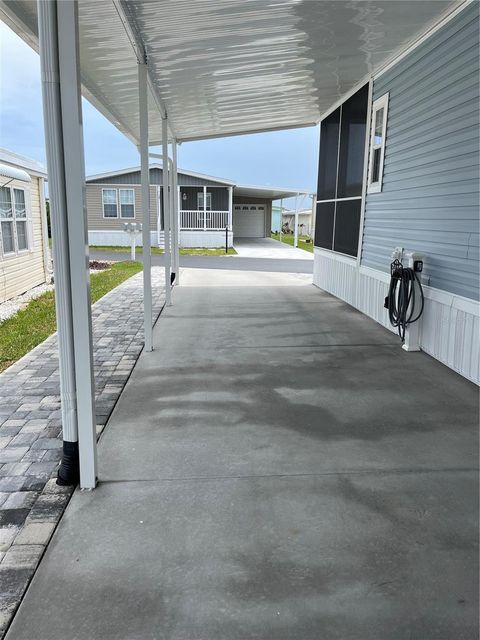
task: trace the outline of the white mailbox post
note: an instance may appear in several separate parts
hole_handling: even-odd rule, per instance
[[[127,222],[129,223],[124,223],[124,230],[130,237],[131,255],[131,259],[133,262],[136,258],[136,243],[137,237],[142,231],[142,224]]]

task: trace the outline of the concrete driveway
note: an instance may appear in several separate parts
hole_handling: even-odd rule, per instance
[[[309,275],[185,269],[172,306],[165,310],[154,329],[155,351],[142,354],[104,432],[99,447],[100,484],[96,492],[75,492],[8,634],[7,640],[386,640],[473,640],[477,635],[478,400],[475,386],[424,354],[403,352],[396,336],[347,305],[309,284]]]
[[[293,260],[308,260],[313,262],[313,253],[308,252],[270,238],[234,238],[234,247],[240,257],[264,259]]]

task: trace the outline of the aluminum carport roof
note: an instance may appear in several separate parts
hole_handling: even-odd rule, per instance
[[[136,144],[139,138],[137,59],[147,56],[150,88],[149,111],[151,145],[161,142],[161,112],[167,112],[171,135],[180,141],[306,126],[317,123],[323,113],[364,78],[387,64],[389,60],[445,14],[464,4],[464,0],[381,0],[377,1],[245,0],[102,0],[79,0],[80,55],[83,93],[103,114]],[[0,0],[0,16],[25,40],[38,49],[37,4],[30,0]]]

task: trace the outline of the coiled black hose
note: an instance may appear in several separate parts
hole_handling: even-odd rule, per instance
[[[416,272],[411,268],[404,267],[398,259],[391,263],[391,277],[389,289],[387,297],[385,301],[385,306],[388,310],[391,324],[397,328],[400,338],[404,343],[406,328],[411,324],[417,321],[422,315],[424,308],[424,293],[419,279]],[[414,316],[417,305],[417,289],[420,295],[420,309]]]

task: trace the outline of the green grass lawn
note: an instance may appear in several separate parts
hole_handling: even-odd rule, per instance
[[[308,239],[311,239],[307,236],[298,236],[298,248],[313,253],[314,246],[313,241],[307,242]],[[281,241],[292,246],[294,245],[294,236],[289,234],[282,234]],[[272,239],[280,240],[279,233],[272,233],[271,235]]]
[[[224,247],[218,247],[214,248],[180,248],[180,254],[183,255],[206,256],[214,256],[235,255],[236,253],[235,248],[229,248],[226,255]],[[89,247],[91,251],[118,253],[130,253],[130,247],[108,246],[99,246],[95,245]],[[152,247],[151,250],[152,254],[163,254],[164,250],[157,247]],[[137,247],[136,253],[142,255],[142,247]]]
[[[27,307],[21,310],[15,315],[0,324],[0,373],[56,331],[55,300],[53,290],[30,302]],[[126,261],[113,264],[110,269],[91,275],[91,292],[92,304],[118,285],[142,269],[141,264],[137,262]]]

